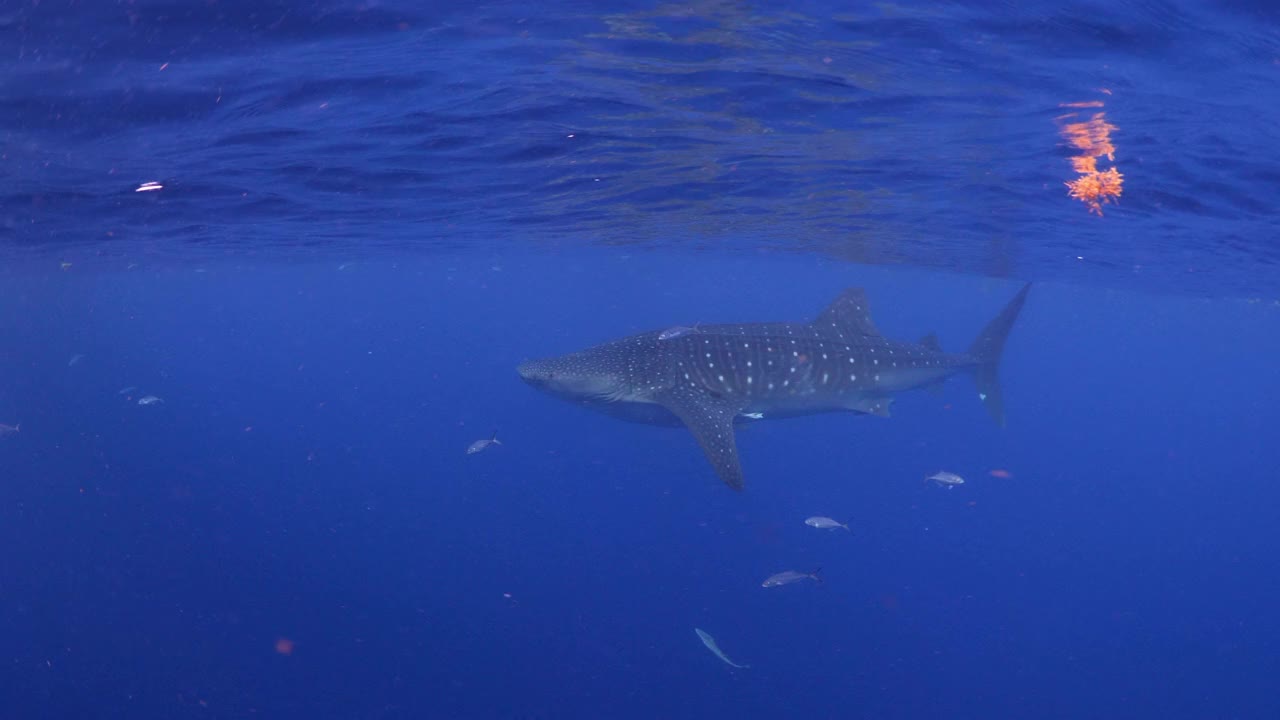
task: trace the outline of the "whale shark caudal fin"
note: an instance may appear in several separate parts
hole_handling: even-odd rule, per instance
[[[678,385],[657,397],[659,403],[676,415],[692,433],[720,478],[732,489],[741,491],[744,486],[734,431],[734,418],[742,409],[738,405],[701,389]]]
[[[978,391],[990,415],[1000,427],[1005,427],[1005,418],[998,372],[1002,351],[1009,333],[1024,304],[1031,286],[1028,282],[995,318],[990,321],[970,346],[968,353],[977,363],[974,376]]]

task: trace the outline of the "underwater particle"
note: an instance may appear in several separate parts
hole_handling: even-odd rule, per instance
[[[274,648],[278,654],[287,656],[292,655],[295,648],[295,643],[291,640],[284,637],[280,637],[275,641]]]

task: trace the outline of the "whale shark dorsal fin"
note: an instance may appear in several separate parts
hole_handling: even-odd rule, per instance
[[[721,480],[731,488],[740,491],[744,488],[742,472],[738,456],[734,431],[734,418],[742,409],[739,404],[722,397],[718,397],[703,389],[686,386],[678,386],[659,395],[655,399],[679,418],[693,434]]]
[[[868,336],[880,336],[880,332],[871,319],[866,293],[862,288],[847,288],[813,321],[813,325],[825,331],[833,331],[839,334],[850,334]]]
[[[942,348],[936,333],[931,332],[920,339],[919,344],[925,348],[932,351],[941,352]]]

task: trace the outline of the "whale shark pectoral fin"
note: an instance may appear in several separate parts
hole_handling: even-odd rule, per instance
[[[881,417],[890,417],[890,406],[893,401],[893,398],[862,398],[848,405],[849,408],[858,412],[869,414]]]
[[[869,310],[869,305],[865,291],[861,288],[847,288],[811,323],[821,330],[842,335],[846,334],[868,336],[880,336],[880,332],[872,320]]]
[[[744,485],[736,444],[734,429],[734,418],[742,409],[739,404],[700,389],[688,388],[676,388],[656,398],[664,407],[680,418],[696,439],[721,480],[734,490],[741,491]]]

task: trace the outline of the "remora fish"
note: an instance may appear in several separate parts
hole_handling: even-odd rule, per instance
[[[749,668],[749,665],[742,664],[738,664],[729,659],[720,649],[717,643],[713,637],[699,628],[695,628],[695,631],[702,642],[714,655],[732,667],[744,669]]]
[[[823,583],[820,573],[820,568],[808,573],[791,570],[780,572],[773,575],[764,580],[761,586],[765,588],[776,587],[789,584],[807,579],[811,579],[818,583]]]
[[[693,327],[683,326],[676,326],[659,332],[657,339],[663,341],[673,339],[684,336],[697,331],[696,323]]]
[[[932,333],[917,343],[893,341],[882,336],[871,320],[864,291],[856,287],[846,290],[812,322],[703,325],[695,332],[659,340],[664,331],[654,331],[617,340],[568,355],[526,362],[517,369],[527,383],[551,394],[624,419],[651,424],[686,426],[694,435],[721,479],[733,489],[742,490],[743,482],[733,424],[757,417],[770,419],[839,411],[888,416],[893,394],[936,385],[961,371],[973,372],[981,399],[998,425],[1004,426],[1004,413],[997,373],[1003,346],[1029,292],[1028,284],[990,321],[965,353],[944,353]]]

